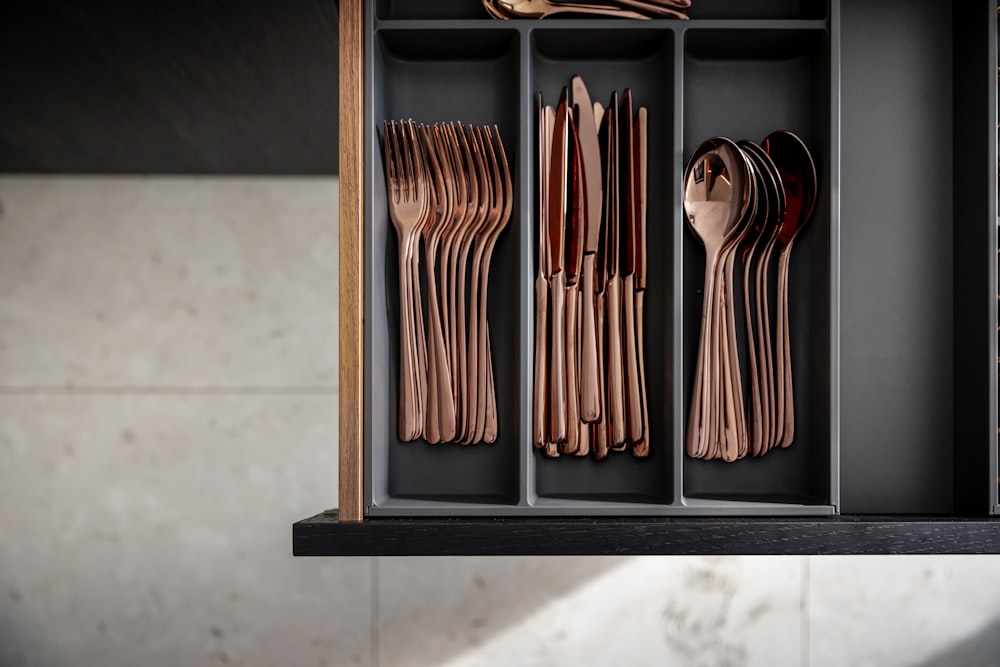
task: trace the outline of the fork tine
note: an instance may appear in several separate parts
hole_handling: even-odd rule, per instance
[[[394,155],[396,186],[395,196],[397,201],[401,201],[405,199],[405,191],[407,183],[407,179],[405,169],[405,151],[401,136],[401,125],[393,121],[392,124],[392,134],[394,150]]]
[[[390,191],[390,195],[393,200],[398,200],[399,175],[398,170],[398,148],[396,144],[394,122],[384,121],[384,143],[385,151],[386,169]]]
[[[480,142],[484,144],[485,148],[489,150],[489,165],[492,169],[491,177],[492,193],[494,200],[493,208],[499,209],[502,205],[503,199],[503,193],[500,172],[496,154],[494,150],[492,134],[489,126],[483,126],[481,130]],[[485,141],[482,135],[485,134]]]
[[[504,147],[499,131],[498,127],[494,125],[496,140],[502,164],[502,172],[506,196],[505,197],[505,203],[504,214],[506,218],[511,213],[513,197],[512,180],[509,165]]]
[[[500,158],[506,195],[505,211],[508,215],[514,203],[514,185],[511,181],[510,174],[510,165],[507,161],[507,152],[503,146],[503,141],[500,137],[500,128],[494,125],[493,131],[497,139],[497,147],[500,151]]]

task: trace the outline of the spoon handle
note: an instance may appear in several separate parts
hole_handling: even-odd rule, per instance
[[[640,408],[642,421],[642,433],[640,438],[633,443],[633,455],[638,458],[646,458],[650,454],[649,417],[647,395],[646,390],[644,340],[643,326],[644,320],[643,310],[644,302],[644,290],[636,290],[635,295],[635,317],[637,348]]]
[[[788,245],[779,256],[779,297],[783,312],[781,336],[781,342],[783,347],[784,369],[784,418],[782,438],[779,445],[784,448],[790,446],[794,439],[794,397],[792,383],[792,375],[790,341],[788,302],[788,286],[791,244]]]
[[[643,424],[639,386],[638,353],[636,335],[635,302],[634,274],[629,274],[624,278],[623,287],[625,358],[625,389],[626,399],[625,403],[628,429],[627,438],[629,442],[637,442],[641,440]]]

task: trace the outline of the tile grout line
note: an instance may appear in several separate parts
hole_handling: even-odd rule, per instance
[[[370,647],[370,661],[371,667],[380,667],[379,644],[379,633],[380,617],[379,602],[380,576],[379,565],[380,561],[379,557],[372,557],[370,570],[371,574],[370,599],[370,631],[369,635]]]
[[[811,604],[810,594],[811,576],[811,556],[803,556],[803,562],[801,579],[800,606],[800,664],[804,667],[809,667],[811,653],[809,644],[810,640]]]

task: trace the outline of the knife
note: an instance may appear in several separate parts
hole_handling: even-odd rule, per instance
[[[639,393],[638,360],[636,332],[634,275],[635,271],[637,241],[636,236],[638,225],[635,195],[635,187],[637,179],[636,166],[634,159],[635,145],[633,127],[633,113],[631,91],[627,89],[623,92],[622,111],[625,128],[625,179],[626,207],[625,263],[622,285],[625,391],[625,409],[628,441],[633,443],[641,440],[643,423]]]
[[[569,184],[569,194],[572,198],[569,226],[570,233],[569,254],[564,270],[566,277],[565,361],[567,402],[566,414],[567,424],[567,437],[560,449],[564,454],[579,454],[581,432],[579,379],[580,371],[578,364],[578,333],[580,328],[578,308],[580,293],[577,286],[582,264],[586,199],[582,181],[583,177],[582,169],[581,150],[573,116],[568,116],[571,170]]]
[[[596,255],[600,239],[603,190],[601,179],[601,157],[598,139],[598,129],[590,96],[581,76],[574,76],[571,81],[577,133],[580,147],[580,159],[584,191],[583,250],[581,292],[581,332],[580,417],[585,422],[592,423],[598,420],[601,412],[597,355],[596,322],[594,310],[595,287],[594,274]]]
[[[535,330],[535,355],[533,445],[540,448],[545,445],[547,438],[546,418],[548,357],[546,348],[548,336],[548,281],[550,273],[548,266],[547,248],[546,207],[548,159],[551,153],[551,120],[555,111],[549,106],[543,106],[542,97],[539,93],[537,102],[539,173],[538,269],[535,284],[536,307]]]
[[[565,226],[567,207],[566,181],[569,138],[569,112],[567,104],[567,90],[564,86],[556,111],[552,131],[552,149],[549,156],[548,227],[547,265],[550,272],[549,279],[552,333],[551,342],[551,361],[549,377],[549,442],[556,443],[565,442],[567,437],[567,410],[565,352],[566,348],[565,319],[565,308],[566,276],[563,270],[565,245]]]
[[[622,319],[621,312],[622,283],[619,273],[620,240],[619,217],[619,152],[618,143],[619,121],[619,95],[614,92],[606,113],[608,128],[608,147],[609,193],[607,198],[606,255],[608,274],[606,287],[607,297],[606,341],[607,345],[607,360],[608,445],[611,450],[623,450],[626,445],[626,429],[624,412],[623,366],[621,332]]]
[[[635,178],[632,197],[636,218],[633,241],[634,299],[640,407],[642,418],[642,437],[633,443],[633,453],[636,457],[643,458],[648,457],[650,448],[649,418],[644,357],[644,320],[643,309],[646,280],[647,159],[648,131],[648,113],[646,107],[640,107],[635,121],[633,138],[635,143],[632,153],[633,157]]]

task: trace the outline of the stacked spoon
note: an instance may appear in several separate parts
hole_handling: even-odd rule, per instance
[[[570,14],[607,16],[611,17],[639,19],[663,18],[684,20],[688,18],[685,12],[691,5],[691,0],[605,0],[601,3],[576,2],[572,0],[482,0],[482,4],[490,16],[497,19],[528,18],[542,19],[548,16]]]
[[[643,317],[646,270],[645,238],[646,232],[647,111],[644,107],[633,113],[631,93],[613,94],[609,108],[592,102],[582,78],[574,76],[569,89],[564,88],[557,107],[544,106],[540,95],[538,101],[539,190],[538,271],[536,278],[536,318],[533,443],[551,458],[564,454],[607,459],[609,452],[629,449],[640,459],[649,455],[649,426],[645,379]],[[619,224],[623,185],[626,225]]]
[[[457,123],[429,126],[405,122],[386,122],[383,129],[386,180],[390,217],[397,232],[399,256],[400,375],[398,433],[401,440],[410,441],[422,437],[430,443],[454,441],[464,445],[497,440],[498,422],[487,313],[488,287],[491,259],[496,242],[509,220],[513,203],[512,182],[506,154],[497,128],[487,126],[465,127]],[[425,257],[427,308],[424,312],[420,276],[421,240]]]
[[[684,174],[683,198],[688,227],[707,249],[701,334],[691,397],[686,446],[689,457],[734,461],[748,455],[761,456],[776,447],[788,447],[793,443],[795,429],[788,308],[789,257],[795,238],[811,217],[817,197],[816,167],[805,143],[789,131],[774,131],[760,144],[717,137],[707,140],[693,153]],[[746,402],[735,314],[742,307],[744,317],[749,398]],[[771,299],[772,261],[777,253],[774,295]],[[741,275],[742,299],[737,293],[735,275]],[[776,304],[776,317],[772,318],[772,304]]]

